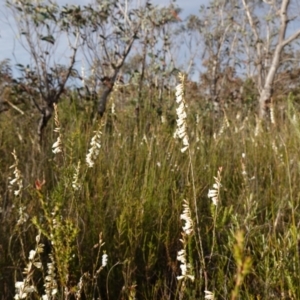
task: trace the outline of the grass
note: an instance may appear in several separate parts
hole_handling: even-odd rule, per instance
[[[207,109],[200,108],[196,101],[188,100],[186,130],[189,140],[189,150],[181,153],[182,141],[172,138],[176,128],[176,103],[165,103],[162,110],[167,122],[163,123],[156,111],[146,105],[140,112],[139,120],[130,105],[119,110],[116,101],[115,116],[109,111],[101,121],[91,122],[88,109],[80,109],[76,102],[61,101],[58,106],[58,123],[53,121],[47,128],[41,146],[37,143],[35,118],[28,113],[22,117],[14,110],[1,115],[0,126],[0,203],[1,207],[0,248],[0,299],[11,299],[17,295],[25,299],[81,299],[212,299],[300,299],[299,264],[299,183],[300,175],[299,152],[299,114],[290,97],[287,101],[285,118],[277,114],[276,124],[264,124],[257,133],[257,121],[253,112],[242,112],[240,119],[235,108],[229,109],[217,118]],[[92,167],[87,167],[86,158],[92,137],[98,129],[102,132],[98,141],[101,146]],[[10,189],[9,181],[13,178],[15,160],[11,153],[15,150],[23,185],[20,196],[14,196],[15,185]],[[186,221],[181,219],[184,202],[188,204],[194,232],[187,236],[183,227]],[[182,248],[185,252],[191,278],[177,279],[183,275],[178,253]],[[208,195],[215,182],[214,176],[221,181],[216,206]],[[62,153],[52,153],[52,146],[58,138],[57,124],[60,128]]]

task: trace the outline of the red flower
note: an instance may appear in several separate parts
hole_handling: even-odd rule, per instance
[[[46,183],[45,179],[42,180],[44,181],[40,181],[38,178],[36,181],[35,179],[35,188],[40,191],[45,183]]]

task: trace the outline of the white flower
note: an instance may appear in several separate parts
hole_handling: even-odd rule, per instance
[[[45,293],[42,297],[43,300],[49,299],[53,299],[53,297],[50,297],[56,295],[58,292],[57,286],[57,282],[55,278],[55,268],[52,255],[49,255],[50,258],[52,262],[48,263],[47,264],[47,274],[45,277],[45,281],[44,285],[45,289]]]
[[[189,273],[191,268],[190,264],[184,263],[183,263],[180,265],[181,273],[183,275],[177,276],[177,280],[180,280],[188,278],[192,281],[194,281],[195,277],[195,276]]]
[[[187,272],[187,264],[181,264],[180,267],[182,275],[182,276],[186,276]]]
[[[23,289],[23,288],[25,284],[25,283],[21,281],[17,281],[15,284],[15,288],[21,290],[19,289]]]
[[[18,300],[21,299],[26,299],[27,295],[27,293],[21,292],[17,294],[14,296],[14,299]]]
[[[188,236],[192,234],[193,232],[193,222],[191,216],[191,212],[187,201],[185,200],[184,199],[183,208],[183,212],[180,216],[181,221],[182,220],[186,222],[185,223],[182,228],[183,228],[182,239],[180,239],[180,241],[183,245],[183,249],[179,250],[177,255],[177,259],[180,263],[181,275],[177,276],[177,280],[186,280],[187,278],[193,281],[194,281],[194,275],[191,274],[191,265],[187,262],[187,258],[186,249],[188,241]]]
[[[180,249],[182,250],[178,251],[177,258],[177,260],[184,264],[186,263],[186,256],[185,251],[184,249]]]
[[[62,142],[61,144],[61,139],[59,135],[56,141],[52,146],[52,152],[55,154],[62,152],[61,146]]]
[[[10,185],[14,185],[15,181],[16,183],[18,179],[16,178],[15,178],[10,181],[9,182]]]
[[[14,195],[17,196],[19,196],[21,192],[21,190],[16,190],[18,191],[14,191]]]
[[[36,254],[36,251],[35,250],[31,250],[29,253],[29,260],[33,260]]]
[[[91,146],[88,153],[86,157],[86,162],[89,168],[91,168],[94,166],[94,162],[99,154],[99,150],[101,147],[101,134],[102,134],[100,130],[97,130],[90,143]]]
[[[213,189],[209,189],[208,196],[209,199],[210,197],[214,205],[217,205],[218,203],[218,190]]]
[[[54,103],[54,118],[55,126],[54,132],[58,133],[58,136],[56,141],[52,146],[52,152],[55,154],[62,152],[62,143],[60,129],[60,124],[58,116],[58,112],[57,105],[58,104]]]
[[[57,294],[58,293],[58,289],[57,288],[53,288],[55,289],[52,289],[51,295],[53,296]]]
[[[211,198],[212,201],[215,206],[217,206],[219,201],[219,196],[221,185],[221,175],[222,167],[220,167],[218,171],[218,173],[217,177],[214,177],[215,181],[215,183],[213,185],[213,189],[209,189],[208,194],[208,198]]]
[[[181,148],[181,152],[184,153],[189,147],[190,146],[186,146]]]
[[[79,190],[80,186],[80,184],[78,182],[79,178],[80,166],[81,164],[79,160],[76,169],[75,167],[75,172],[73,176],[72,186],[74,190]]]
[[[205,295],[204,299],[213,300],[214,300],[214,294],[211,292],[206,290],[204,291]]]
[[[193,222],[191,217],[191,213],[189,207],[189,206],[186,200],[184,200],[185,203],[183,205],[184,209],[182,214],[180,215],[180,219],[184,221],[185,221],[185,225],[183,226],[183,230],[187,235],[191,235],[193,231]]]
[[[102,267],[105,267],[107,264],[108,260],[108,256],[105,252],[102,256]]]
[[[13,299],[26,299],[28,294],[28,293],[32,293],[35,292],[36,288],[35,290],[34,286],[29,286],[24,282],[18,281],[15,283],[16,293]]]
[[[35,262],[33,263],[36,268],[41,269],[42,267],[42,263],[40,262]]]
[[[19,161],[16,153],[14,149],[12,153],[12,154],[14,158],[15,162],[9,169],[14,168],[13,175],[14,173],[14,177],[13,179],[9,178],[9,187],[11,191],[14,187],[15,189],[14,194],[15,196],[19,196],[20,195],[22,190],[23,190],[23,181],[21,172],[18,168],[18,165]]]
[[[185,110],[186,106],[185,101],[183,96],[183,92],[184,86],[183,87],[184,76],[180,74],[179,77],[181,81],[181,83],[176,86],[176,94],[175,92],[176,97],[176,101],[179,105],[177,109],[176,108],[177,118],[177,126],[176,130],[174,134],[174,138],[178,138],[182,140],[183,144],[184,147],[180,148],[182,153],[186,151],[189,147],[189,142],[187,132],[187,126],[186,121],[187,115]]]

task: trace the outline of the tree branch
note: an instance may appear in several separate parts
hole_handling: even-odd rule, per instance
[[[106,105],[108,98],[108,97],[112,91],[118,74],[124,63],[127,57],[130,52],[135,39],[136,39],[137,34],[140,26],[140,23],[137,28],[134,32],[123,54],[114,68],[113,67],[114,70],[112,75],[106,83],[106,84],[105,88],[100,98],[98,106],[98,114],[102,117],[106,109]]]
[[[283,46],[284,47],[290,43],[294,40],[298,38],[300,35],[300,30],[298,30],[298,31],[291,35],[291,36],[284,40],[282,44]]]

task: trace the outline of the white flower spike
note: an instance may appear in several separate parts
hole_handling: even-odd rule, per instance
[[[175,92],[176,97],[176,101],[179,105],[177,109],[176,108],[177,118],[177,126],[176,130],[174,134],[174,138],[178,138],[182,140],[183,144],[183,148],[182,146],[181,151],[183,154],[189,147],[189,141],[187,133],[187,125],[186,121],[187,117],[186,110],[185,111],[186,107],[185,101],[183,96],[184,92],[184,75],[180,74],[179,73],[179,78],[181,82],[181,83],[176,86],[176,94]]]

